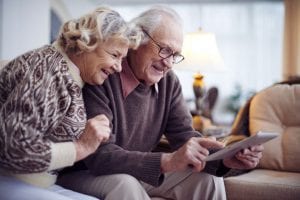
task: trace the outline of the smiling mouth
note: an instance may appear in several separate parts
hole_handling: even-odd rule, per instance
[[[102,73],[103,71],[108,77],[110,74],[110,72],[104,69],[102,69]]]
[[[153,65],[152,67],[156,70],[162,73],[164,72],[164,68],[159,68]]]

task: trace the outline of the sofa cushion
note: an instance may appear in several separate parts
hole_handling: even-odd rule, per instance
[[[279,199],[290,200],[295,200],[300,199],[300,174],[291,172],[284,172],[269,170],[260,169],[256,169],[248,173],[238,176],[225,178],[226,193],[228,200],[241,200],[239,199],[248,200],[268,200],[270,199],[275,200]]]
[[[268,169],[281,170],[295,172],[300,172],[300,131],[300,84],[291,85],[283,84],[279,84],[268,88],[258,93],[252,100],[250,105],[249,124],[250,134],[252,135],[261,130],[279,132],[281,135],[277,138],[270,141],[264,144],[264,149],[263,156],[258,167]]]

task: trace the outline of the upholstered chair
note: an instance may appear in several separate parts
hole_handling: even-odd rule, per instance
[[[255,134],[259,131],[268,131],[280,133],[280,136],[264,144],[263,156],[257,168],[241,175],[229,177],[225,178],[225,183],[228,200],[248,200],[252,199],[261,200],[265,200],[270,199],[275,200],[279,199],[292,200],[300,199],[300,81],[294,81],[292,85],[288,83],[276,84],[259,92],[251,99],[247,103],[239,113],[232,130],[234,135],[246,137]]]

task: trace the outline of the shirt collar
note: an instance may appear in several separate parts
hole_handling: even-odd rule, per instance
[[[130,67],[126,58],[124,58],[122,64],[122,71],[120,72],[120,76],[122,88],[123,96],[124,100],[139,84],[142,84],[135,76]],[[156,82],[154,85],[154,89],[156,93],[157,95],[158,93],[158,85]]]
[[[81,88],[83,88],[84,82],[81,77],[80,75],[80,71],[78,67],[71,61],[67,55],[58,44],[56,41],[51,45],[54,46],[59,52],[60,53],[61,53],[63,57],[66,61],[68,66],[69,72],[70,73],[72,77],[75,81],[80,87]]]

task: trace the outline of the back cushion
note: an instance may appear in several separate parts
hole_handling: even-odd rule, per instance
[[[260,168],[289,171],[300,172],[300,84],[289,85],[285,84],[280,84],[268,88],[258,93],[253,99],[250,106],[249,123],[250,133],[252,135],[261,130],[266,131],[278,132],[281,136],[264,144],[264,148],[263,157],[259,165]]]

